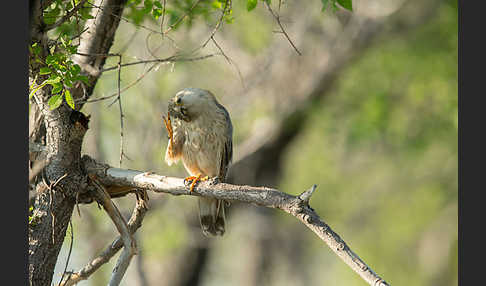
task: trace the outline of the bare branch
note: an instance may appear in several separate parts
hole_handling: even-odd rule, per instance
[[[123,244],[121,236],[118,236],[102,253],[93,259],[93,260],[80,270],[74,273],[70,273],[67,279],[60,284],[60,286],[70,286],[74,285],[80,281],[85,280],[103,265],[109,261],[123,246]],[[137,200],[137,202],[130,219],[127,224],[130,233],[134,234],[141,225],[147,209],[143,200]]]
[[[117,93],[119,95],[117,96],[118,106],[119,104],[120,120],[120,153],[119,164],[120,168],[121,168],[124,151],[123,146],[124,148],[123,131],[124,127],[123,120],[124,116],[122,108],[121,97],[121,92],[120,88],[121,82],[121,67],[122,57],[120,53],[119,57],[118,68]]]
[[[120,90],[120,94],[124,92],[142,80],[145,76],[147,74],[161,63],[168,63],[179,62],[194,61],[203,60],[220,54],[209,54],[198,57],[190,58],[184,58],[176,55],[166,58],[161,59],[145,60],[130,63],[122,64],[120,65],[121,67],[140,64],[155,63],[151,66],[144,72],[135,80]],[[113,98],[118,96],[118,91],[110,95],[98,98],[88,99],[90,100],[78,99],[75,100],[76,103],[91,103]],[[103,70],[99,73],[106,71],[118,69],[118,65]]]
[[[203,49],[212,38],[214,42],[214,38],[213,38],[215,34],[220,27],[223,21],[224,17],[228,10],[229,8],[230,10],[232,5],[231,0],[226,0],[220,17],[217,23],[213,29],[210,35],[206,41],[202,44],[201,49],[202,47]]]
[[[198,5],[201,0],[196,0],[190,8],[188,12],[187,12],[176,20],[172,25],[170,25],[168,29],[163,32],[163,35],[165,35],[170,32],[170,31],[187,17],[189,12],[190,12]],[[165,6],[164,4],[164,8],[165,10]]]
[[[133,86],[143,79],[145,75],[149,73],[150,71],[158,65],[158,63],[155,63],[150,67],[135,80],[131,83],[124,87],[120,92],[121,93],[122,93],[127,90],[131,87]],[[90,103],[104,100],[112,98],[118,95],[118,92],[115,92],[115,93],[108,96],[105,96],[100,98],[96,98],[84,101],[86,103]]]
[[[280,15],[276,14],[266,0],[264,2],[267,7],[267,8],[272,15],[274,17],[282,32],[285,36],[294,49],[298,54],[298,55],[302,55],[293,42],[290,38],[286,31],[283,27],[280,20]],[[280,9],[280,1],[279,3],[279,11]]]
[[[128,63],[122,64],[121,67],[122,67],[141,64],[152,63],[174,62],[189,62],[201,60],[209,58],[220,54],[207,54],[209,55],[198,56],[200,57],[189,58],[185,58],[178,55],[174,55],[166,58],[158,59],[144,60]],[[104,68],[100,71],[103,72],[118,69],[118,66],[114,66],[112,67]]]
[[[123,243],[124,247],[123,251],[118,260],[112,274],[109,284],[109,286],[115,286],[119,285],[129,265],[131,259],[136,253],[136,246],[135,241],[132,236],[125,221],[117,208],[111,200],[109,195],[106,190],[102,185],[97,182],[97,180],[92,178],[92,182],[95,184],[97,193],[96,192],[96,197],[100,203],[101,203],[115,225],[121,236]]]
[[[57,284],[59,284],[63,281],[64,277],[67,272],[67,269],[68,265],[71,255],[73,243],[74,238],[73,231],[72,222],[70,219],[69,223],[70,229],[70,245],[68,255],[66,261],[65,267],[59,283]]]
[[[214,184],[210,181],[197,184],[192,193],[181,178],[170,177],[139,171],[113,168],[108,165],[98,163],[85,154],[82,159],[86,170],[91,176],[95,176],[100,183],[109,186],[123,186],[175,195],[188,195],[209,197],[222,200],[249,203],[265,207],[280,209],[298,219],[321,238],[348,266],[362,277],[369,285],[389,285],[380,277],[350,249],[346,243],[322,220],[308,204],[310,197],[315,190],[315,186],[298,197],[285,193],[273,188],[226,184],[226,183]]]

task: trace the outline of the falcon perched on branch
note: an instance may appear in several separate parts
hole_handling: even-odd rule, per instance
[[[165,160],[169,166],[181,159],[185,168],[190,175],[184,180],[192,181],[190,189],[192,191],[195,185],[199,181],[217,178],[218,181],[224,181],[232,158],[232,124],[227,110],[219,103],[211,92],[197,88],[186,88],[176,93],[174,97],[169,100],[168,109],[168,117],[163,119],[169,135],[169,141],[165,156]],[[200,223],[204,234],[208,236],[224,235],[225,230],[225,222],[224,201],[201,197],[198,199]]]

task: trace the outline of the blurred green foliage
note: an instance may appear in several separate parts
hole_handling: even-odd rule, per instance
[[[297,195],[315,183],[318,188],[310,203],[317,212],[371,268],[393,285],[457,285],[457,134],[458,130],[457,105],[457,3],[449,0],[430,21],[409,33],[385,34],[341,74],[333,90],[310,111],[310,120],[286,152],[284,163],[284,174],[278,188]],[[181,163],[168,167],[163,161],[167,137],[161,121],[168,99],[177,90],[188,85],[211,89],[225,106],[224,87],[233,78],[225,59],[211,59],[205,61],[161,66],[123,94],[126,153],[132,160],[124,159],[122,167],[157,172],[171,176],[185,176]],[[311,232],[288,215],[276,211],[278,226],[273,229],[283,230],[299,242],[305,266],[294,265],[289,262],[293,257],[278,257],[278,261],[271,264],[273,275],[265,278],[269,285],[292,285],[292,271],[300,271],[310,285],[364,285],[363,281]],[[194,242],[189,234],[193,231],[188,223],[197,214],[195,198],[159,195],[151,201],[166,200],[164,207],[155,207],[148,213],[138,234],[139,249],[144,253],[147,275],[160,275],[157,267],[162,263],[169,263],[186,245]],[[93,115],[83,152],[90,153],[96,147],[99,160],[118,167],[120,126],[117,106],[109,101],[85,105],[83,111]],[[75,246],[70,268],[78,269],[115,237],[116,231],[103,212],[91,206],[81,206],[83,218],[74,215]],[[255,57],[271,43],[273,19],[265,13],[247,12],[248,1],[234,1],[234,22],[226,36]],[[227,258],[244,257],[254,236],[245,232],[245,224],[235,224],[224,240],[215,243],[213,258],[223,266],[231,264]],[[145,35],[130,23],[121,22],[113,50],[117,51],[129,41],[133,41],[136,48],[124,55],[124,61],[146,58]],[[252,101],[255,107],[234,119],[236,145],[248,136],[255,120],[271,112],[264,96]],[[128,1],[127,17],[140,25],[148,14],[155,24],[154,9],[160,9],[154,0],[146,6],[140,1]],[[97,84],[93,97],[107,96],[117,89],[117,73],[105,73]],[[121,70],[122,86],[126,86],[140,76],[149,66],[134,66]],[[228,266],[216,274],[210,271],[206,280],[209,285],[227,284],[233,274]],[[114,259],[91,278],[87,285],[105,285],[115,263]],[[166,11],[169,23],[174,23],[192,1],[169,1],[179,4]],[[190,24],[181,24],[178,41],[189,47],[199,44],[191,34]],[[98,248],[83,244],[87,233],[95,233],[104,239]],[[133,206],[133,197],[114,200],[121,210],[130,210]],[[135,285],[131,273],[137,266],[131,265],[124,285]],[[204,1],[212,12],[222,8],[213,1]],[[220,13],[208,13],[195,21],[208,16],[214,25]],[[96,229],[87,229],[86,216],[93,220]],[[89,144],[89,137],[97,134],[99,144]],[[116,65],[116,59],[109,58],[106,66]],[[230,46],[224,49],[230,56],[232,51]],[[57,263],[64,265],[62,257]],[[337,1],[321,1],[327,4]],[[170,50],[170,44],[162,48]]]
[[[295,194],[302,192],[304,187],[316,183],[318,188],[310,204],[376,272],[392,284],[403,285],[457,285],[457,196],[458,186],[457,163],[457,127],[458,86],[457,77],[457,7],[443,4],[432,20],[412,33],[392,35],[381,39],[342,74],[335,89],[313,110],[310,122],[286,155],[286,171],[280,186],[284,191]],[[324,260],[336,260],[333,276],[320,275],[317,269],[311,270],[314,285],[337,285],[334,277],[340,277],[339,285],[363,285],[363,281],[329,251],[322,255],[322,243],[309,232],[310,248]],[[291,219],[282,214],[282,223],[289,224]]]

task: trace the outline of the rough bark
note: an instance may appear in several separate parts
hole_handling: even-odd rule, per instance
[[[78,194],[85,193],[87,186],[87,177],[81,168],[80,160],[81,156],[81,147],[84,136],[88,128],[88,119],[82,113],[73,110],[65,104],[54,110],[50,110],[47,104],[51,88],[47,85],[34,95],[30,119],[30,139],[35,143],[45,144],[49,163],[37,177],[35,184],[36,195],[32,220],[29,226],[29,279],[30,285],[51,285],[54,269],[72,213]],[[89,53],[105,54],[109,52],[119,21],[119,17],[122,13],[125,1],[117,0],[104,0],[100,5],[109,7],[110,13],[100,13],[96,19],[101,25],[88,23],[91,36],[81,39],[82,46],[89,45]],[[30,44],[38,43],[42,50],[40,57],[44,60],[48,53],[48,46],[46,26],[42,18],[43,3],[39,0],[30,2],[29,12]],[[81,90],[87,90],[82,92],[83,96],[90,96],[99,75],[90,75],[90,85],[86,88],[77,83],[73,89],[73,96],[79,96]],[[31,83],[37,74],[37,82],[44,80],[46,76],[38,76],[40,65],[31,59],[29,66],[29,76]],[[97,68],[102,67],[104,60],[100,59],[93,62],[86,63],[81,71],[89,74],[85,67],[93,65]]]
[[[233,202],[234,201],[258,205],[263,207],[279,209],[295,217],[316,234],[339,257],[354,271],[358,274],[370,285],[388,285],[388,283],[379,276],[362,260],[354,253],[340,236],[331,229],[329,225],[325,223],[309,205],[309,201],[317,186],[315,185],[298,196],[291,195],[272,188],[241,185],[233,185],[224,183],[204,182],[197,185],[191,193],[189,186],[184,183],[184,179],[164,176],[132,170],[113,168],[108,165],[99,163],[85,154],[83,161],[86,171],[104,185],[109,186],[121,186],[132,187],[149,191],[168,193],[174,195],[189,195],[209,197]]]

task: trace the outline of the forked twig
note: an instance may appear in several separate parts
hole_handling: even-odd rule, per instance
[[[80,270],[76,272],[72,272],[67,276],[66,280],[62,282],[59,286],[70,286],[74,285],[80,281],[87,279],[103,265],[107,263],[123,246],[123,241],[121,236],[118,236],[113,242],[109,244],[107,248],[99,255],[93,259],[88,263]],[[143,196],[141,199],[137,199],[136,205],[128,222],[128,227],[131,234],[134,234],[139,227],[140,227],[144,217],[147,210],[145,202]]]
[[[300,56],[302,55],[293,42],[290,38],[286,31],[281,23],[280,19],[280,15],[276,14],[266,0],[264,2],[267,8],[272,15],[274,17],[282,32],[285,36],[291,45],[298,54]],[[280,8],[280,1],[279,3],[279,10]]]
[[[126,222],[117,208],[112,201],[104,186],[98,182],[95,176],[90,176],[91,180],[95,187],[95,196],[115,225],[121,236],[123,242],[124,248],[122,253],[118,259],[110,279],[109,286],[118,286],[127,269],[131,259],[136,253],[136,243],[129,230]]]

